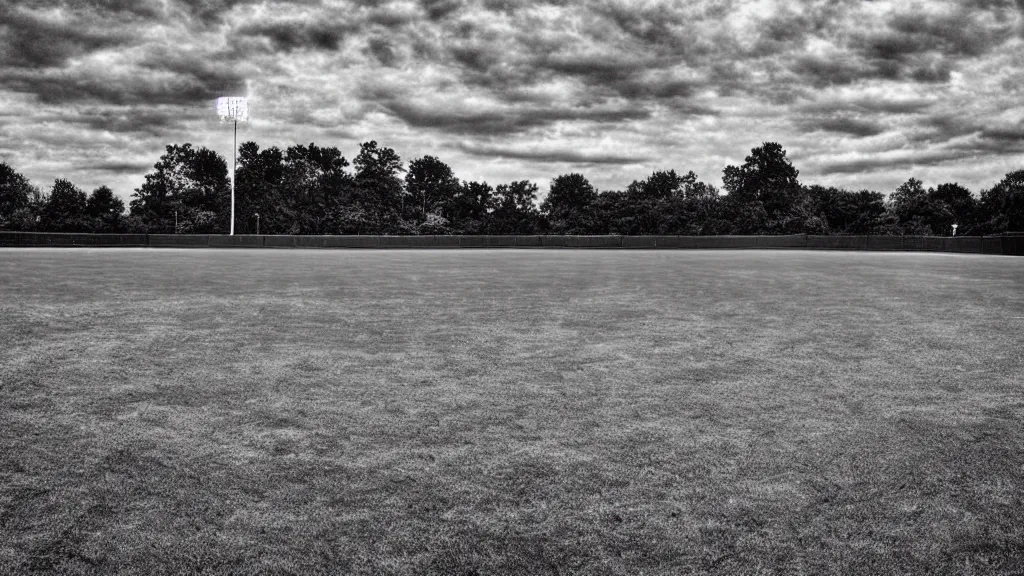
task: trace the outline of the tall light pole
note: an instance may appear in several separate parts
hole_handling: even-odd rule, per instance
[[[231,175],[231,200],[230,223],[230,235],[234,235],[235,193],[235,172],[237,152],[237,126],[239,121],[248,121],[249,117],[246,97],[222,97],[217,99],[216,106],[218,115],[222,121],[231,120],[234,125],[233,156],[233,161]]]

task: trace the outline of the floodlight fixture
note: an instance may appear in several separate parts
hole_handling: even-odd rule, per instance
[[[249,120],[249,113],[246,97],[221,97],[216,99],[216,111],[222,122],[227,121],[232,121],[234,126],[233,159],[231,177],[231,199],[230,222],[230,235],[234,235],[235,191],[235,171],[237,152],[237,125],[239,121],[245,122]]]

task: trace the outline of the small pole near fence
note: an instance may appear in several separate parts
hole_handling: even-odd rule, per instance
[[[953,224],[952,225],[952,236],[955,237],[958,226],[959,225],[955,223]]]
[[[230,223],[230,235],[234,235],[235,190],[235,173],[237,150],[237,126],[239,121],[248,121],[249,117],[246,97],[222,97],[217,99],[216,103],[216,107],[218,115],[222,121],[231,120],[234,125],[233,156],[233,161],[231,175],[231,200]]]
[[[257,213],[255,214],[257,221],[257,229],[256,227],[257,236],[260,235],[260,215],[261,214]]]

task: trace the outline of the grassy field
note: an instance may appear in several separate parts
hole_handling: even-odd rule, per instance
[[[236,251],[129,249],[0,249],[0,573],[136,573],[459,574],[1023,574],[1024,553],[1024,258],[973,255],[772,251]]]

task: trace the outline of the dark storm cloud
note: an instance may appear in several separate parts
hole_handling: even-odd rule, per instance
[[[0,88],[16,92],[35,95],[40,102],[48,104],[77,103],[102,103],[116,105],[163,104],[190,105],[205,104],[219,95],[242,92],[245,87],[244,75],[226,66],[210,64],[197,64],[193,70],[183,69],[180,62],[169,68],[161,68],[151,61],[142,69],[126,75],[105,77],[88,70],[61,70],[50,72],[39,72],[23,70],[0,70]]]
[[[201,26],[210,26],[222,23],[226,14],[237,6],[244,6],[256,4],[260,0],[169,0],[172,9],[179,9],[189,17],[190,23]]]
[[[537,57],[534,65],[541,69],[545,69],[560,75],[585,78],[589,83],[600,85],[624,80],[634,77],[638,71],[654,65],[652,61],[615,54],[585,54],[557,55],[548,54]]]
[[[922,83],[946,83],[961,61],[979,58],[1002,46],[1020,32],[1019,18],[1012,18],[1007,11],[1015,10],[1007,1],[977,2],[962,2],[951,10],[939,14],[923,13],[917,9],[898,11],[886,18],[878,29],[863,33],[857,26],[830,30],[839,50],[829,54],[792,54],[787,69],[801,79],[817,87],[850,85],[865,80],[904,80]],[[815,26],[809,26],[798,30],[813,30]],[[763,41],[758,49],[766,50]],[[806,37],[795,34],[801,41]]]
[[[1017,124],[1019,125],[986,129],[982,130],[980,134],[982,139],[998,142],[1003,142],[1017,144],[1024,144],[1024,124]]]
[[[542,109],[530,108],[506,110],[484,111],[474,111],[447,107],[437,108],[422,106],[410,102],[398,100],[382,104],[386,109],[411,126],[429,128],[451,133],[462,134],[499,135],[520,132],[562,121],[586,121],[596,123],[610,123],[650,118],[650,112],[642,109],[625,109],[615,110],[562,108]]]
[[[798,121],[798,127],[807,132],[824,131],[845,134],[857,137],[865,137],[877,135],[885,132],[887,128],[880,122],[843,116],[835,116],[820,118],[808,117]]]
[[[132,174],[146,171],[151,168],[153,164],[148,162],[100,161],[102,162],[84,162],[76,165],[76,169],[121,174]]]
[[[604,17],[632,39],[659,50],[668,49],[677,50],[683,47],[688,52],[696,50],[691,35],[686,34],[688,19],[698,20],[702,16],[726,15],[724,11],[719,11],[718,7],[713,6],[699,15],[687,15],[678,10],[663,6],[637,6],[613,2],[604,2],[593,6],[594,12]]]
[[[126,109],[119,107],[115,109],[81,111],[77,116],[63,117],[54,116],[47,120],[60,121],[80,125],[92,130],[129,134],[146,134],[157,136],[179,128],[187,121],[202,117],[200,112],[184,113],[179,110],[162,110],[145,107],[137,107]]]
[[[819,98],[801,105],[793,109],[799,114],[819,114],[824,113],[837,114],[846,112],[855,113],[869,113],[884,116],[898,116],[917,113],[926,111],[936,104],[935,100],[921,98],[893,99],[862,97],[844,99],[832,98]]]
[[[131,35],[121,29],[92,25],[86,22],[44,17],[38,13],[30,12],[7,6],[0,6],[0,67],[40,68],[60,66],[70,58],[98,50],[132,43]]]
[[[818,170],[823,175],[859,173],[898,168],[904,171],[908,168],[916,166],[932,166],[952,161],[968,155],[960,151],[954,150],[935,150],[894,157],[890,156],[880,155],[874,157],[823,164]]]
[[[381,65],[388,67],[394,66],[398,62],[399,57],[391,43],[387,39],[379,37],[369,38],[367,45],[367,51]]]
[[[650,159],[645,157],[603,153],[592,153],[575,150],[521,150],[503,146],[473,145],[459,144],[458,149],[473,156],[498,157],[525,160],[544,163],[595,164],[621,165],[642,163]]]
[[[31,11],[59,9],[75,15],[79,20],[83,19],[88,20],[93,18],[114,19],[122,22],[151,20],[165,17],[164,6],[160,0],[19,0],[17,3],[20,8]]]
[[[929,114],[918,117],[912,126],[904,131],[904,137],[911,142],[928,144],[948,142],[955,139],[981,132],[985,128],[974,119],[964,115],[953,112],[944,112],[935,114]]]
[[[860,79],[865,73],[865,68],[861,63],[850,57],[838,57],[804,56],[799,58],[790,66],[790,70],[803,80],[816,87],[825,87],[835,85],[848,85]]]
[[[286,21],[260,22],[242,26],[233,33],[237,37],[260,38],[265,40],[268,44],[267,48],[273,51],[290,52],[297,49],[338,50],[346,34],[346,30],[341,25],[320,21],[288,20]]]
[[[898,60],[909,54],[933,51],[949,56],[961,56],[978,57],[1013,36],[1014,27],[1008,24],[998,25],[982,24],[979,19],[982,15],[991,13],[997,6],[991,6],[987,9],[967,4],[950,14],[942,16],[922,15],[916,11],[898,13],[888,20],[888,30],[880,35],[865,37],[866,49],[877,57]]]
[[[505,105],[498,107],[476,108],[465,106],[454,106],[447,100],[425,102],[417,99],[418,95],[401,88],[383,85],[367,84],[361,90],[361,98],[410,126],[431,129],[454,134],[501,135],[518,133],[560,122],[582,121],[599,124],[648,119],[652,112],[640,106],[608,107],[555,105],[540,106],[533,104]]]
[[[441,20],[452,15],[461,9],[464,3],[460,0],[420,0],[420,4],[428,17],[432,20]]]

